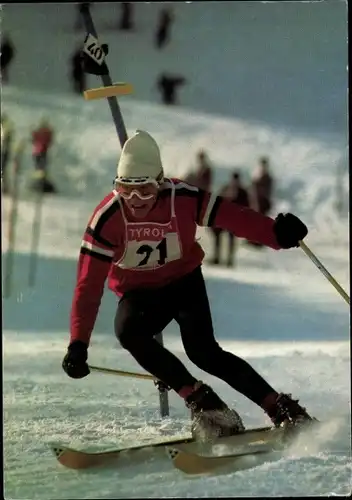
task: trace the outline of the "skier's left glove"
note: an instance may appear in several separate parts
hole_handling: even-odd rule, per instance
[[[299,218],[294,215],[290,213],[284,214],[281,213],[276,217],[273,228],[278,244],[284,249],[299,247],[299,241],[304,239],[308,233],[308,230],[306,226]]]
[[[108,74],[108,69],[106,64],[105,61],[100,65],[86,53],[82,51],[81,54],[83,70],[87,73],[99,76]],[[101,47],[106,57],[107,54],[108,55],[109,50],[107,44],[102,44]]]
[[[86,344],[80,341],[74,341],[68,346],[67,353],[64,358],[62,363],[62,367],[69,377],[79,379],[87,376],[90,372],[87,362],[87,358],[88,356],[87,352],[88,348]]]

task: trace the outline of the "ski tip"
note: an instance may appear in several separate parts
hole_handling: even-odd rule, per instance
[[[59,459],[61,455],[65,452],[66,448],[61,445],[53,443],[52,442],[49,446],[52,452],[56,457],[58,459]]]
[[[170,447],[167,447],[166,450],[168,456],[172,461],[176,459],[180,452],[178,449]]]

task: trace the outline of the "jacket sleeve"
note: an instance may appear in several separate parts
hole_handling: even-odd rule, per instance
[[[96,214],[93,215],[84,234],[80,250],[77,273],[77,279],[72,304],[70,318],[70,344],[74,341],[79,340],[89,345],[91,335],[95,324],[104,290],[105,281],[108,275],[116,248],[116,230],[112,229],[116,223],[116,218],[100,225],[101,220],[96,224]]]
[[[197,225],[205,227],[220,228],[228,231],[241,238],[260,243],[264,245],[277,250],[281,248],[277,241],[273,230],[274,220],[251,209],[235,203],[215,194],[206,192],[199,190],[198,196]]]

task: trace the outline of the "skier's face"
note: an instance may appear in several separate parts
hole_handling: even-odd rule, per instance
[[[158,186],[152,183],[146,183],[148,184],[134,185],[117,185],[117,190],[121,197],[123,198],[128,209],[131,211],[132,215],[138,218],[142,218],[146,217],[149,212],[155,204],[157,198],[158,190]]]

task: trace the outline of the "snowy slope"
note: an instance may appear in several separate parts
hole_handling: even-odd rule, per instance
[[[6,6],[3,12],[3,29],[10,30],[18,44],[18,59],[13,68],[13,85],[2,89],[2,106],[16,123],[17,135],[23,137],[43,114],[52,118],[57,134],[50,170],[62,194],[45,199],[36,286],[28,288],[30,233],[35,206],[25,187],[32,165],[29,145],[24,155],[12,297],[3,300],[4,324],[4,427],[5,491],[8,498],[109,498],[223,496],[289,496],[344,494],[351,490],[349,308],[301,250],[255,252],[241,245],[236,269],[204,267],[216,334],[223,347],[245,358],[278,389],[294,393],[312,414],[327,422],[326,434],[308,452],[299,446],[278,462],[264,464],[252,470],[217,478],[187,479],[172,469],[167,460],[152,457],[143,465],[82,473],[71,472],[58,466],[45,445],[53,441],[95,449],[142,442],[165,435],[183,434],[189,430],[189,417],[181,399],[170,393],[171,418],[161,421],[158,412],[158,398],[151,383],[95,374],[79,381],[69,380],[59,367],[68,341],[68,321],[78,251],[84,227],[92,209],[111,186],[120,149],[106,102],[87,103],[68,93],[65,71],[67,56],[77,35],[72,32],[72,5]],[[227,179],[234,166],[242,166],[247,179],[260,153],[270,155],[278,182],[276,210],[292,210],[308,223],[310,231],[306,241],[344,288],[349,289],[349,230],[347,206],[348,184],[346,145],[345,5],[342,1],[285,5],[236,2],[216,5],[175,4],[176,17],[182,21],[175,28],[175,43],[158,57],[149,46],[157,5],[139,4],[137,33],[126,36],[106,29],[113,4],[93,7],[98,31],[109,41],[112,53],[123,47],[112,66],[112,73],[122,74],[136,86],[136,94],[120,101],[129,134],[137,128],[147,128],[159,142],[167,175],[184,175],[191,165],[197,148],[206,147],[216,167],[216,187]],[[104,295],[90,350],[91,364],[140,371],[133,359],[119,347],[111,331],[116,298],[109,292]],[[185,358],[175,323],[165,329],[165,345],[176,353],[196,376],[210,383],[230,405],[237,406],[247,426],[263,425],[267,419],[257,407],[222,382],[202,372]],[[159,105],[151,84],[161,69],[178,69],[195,83],[180,93],[184,107],[171,110]],[[344,172],[344,214],[339,217],[334,209],[337,168]],[[3,265],[6,271],[8,198],[3,200],[2,220]],[[199,235],[209,257],[211,241],[203,229]],[[254,86],[265,68],[269,68],[263,87]],[[289,67],[282,64],[286,57],[292,62]],[[222,36],[215,27],[222,21]],[[233,59],[236,73],[229,71]],[[131,59],[137,51],[141,59]]]
[[[215,2],[204,5],[198,2],[172,4],[175,17],[170,44],[161,51],[154,49],[153,36],[161,5],[156,3],[142,3],[135,6],[135,33],[120,33],[115,27],[119,17],[119,4],[103,3],[95,5],[92,10],[97,31],[104,41],[109,42],[111,51],[108,60],[112,78],[118,81],[129,81],[135,86],[137,99],[152,102],[160,101],[155,86],[156,77],[163,71],[183,74],[189,82],[180,92],[180,102],[189,108],[255,121],[265,121],[281,128],[346,135],[347,79],[347,6],[344,1],[334,0],[321,2]],[[13,81],[23,89],[32,88],[43,90],[68,91],[68,58],[77,44],[82,42],[82,34],[73,30],[75,7],[71,4],[44,4],[39,6],[22,4],[4,6],[2,14],[4,31],[9,31],[19,49],[12,71]],[[48,31],[51,39],[43,38]],[[93,76],[90,81],[93,86],[96,80]]]

